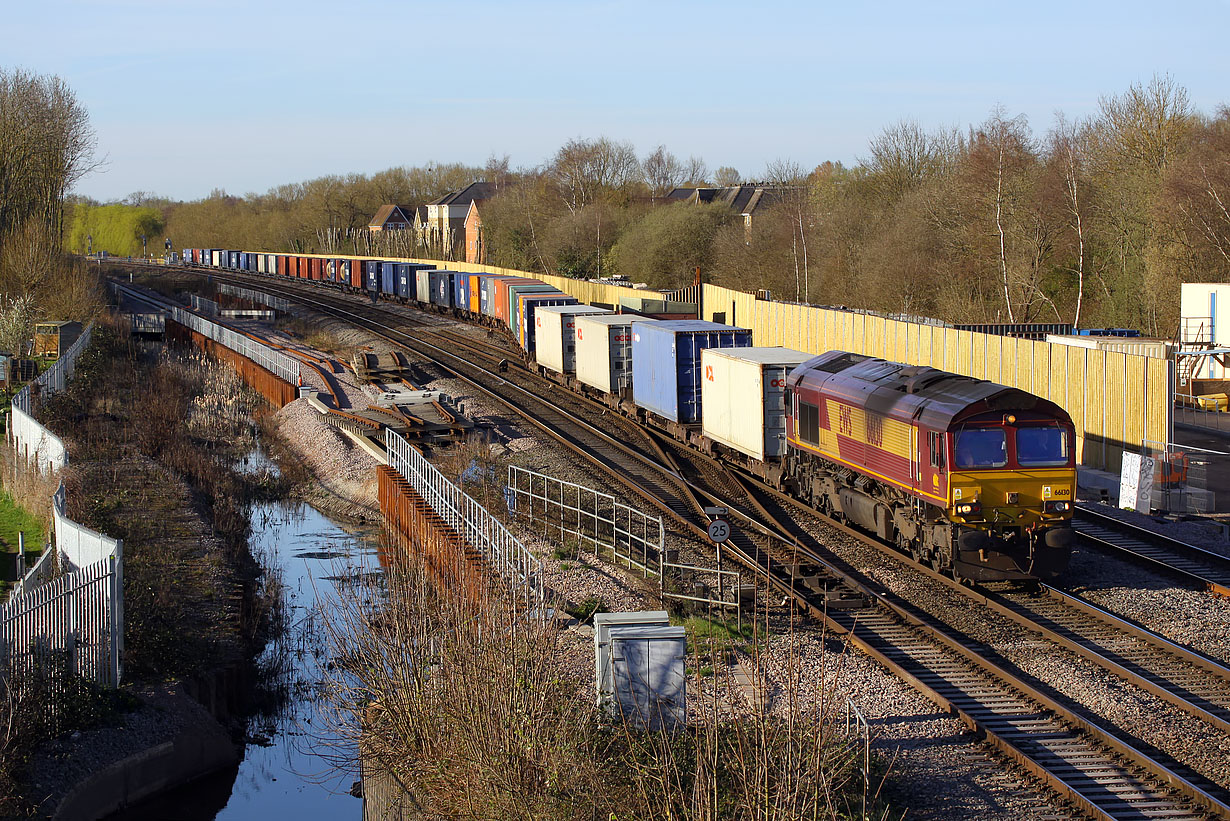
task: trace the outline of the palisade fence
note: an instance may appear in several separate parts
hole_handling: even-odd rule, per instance
[[[498,574],[529,607],[540,607],[544,600],[543,565],[507,528],[480,503],[473,499],[429,462],[417,448],[391,429],[385,429],[385,441],[390,467],[401,475],[410,485],[460,538],[478,550],[488,568]]]
[[[167,311],[169,319],[197,332],[248,359],[292,385],[300,385],[300,363],[297,359],[282,353],[259,341],[181,307],[160,295],[112,280],[110,284],[117,293],[126,294],[132,299],[154,305]]]
[[[591,546],[595,554],[604,549],[610,551],[615,559],[630,569],[635,568],[647,577],[651,573],[659,576],[664,555],[664,527],[660,517],[647,514],[621,503],[612,495],[510,464],[508,471],[507,502],[510,512],[526,517],[556,531],[562,536],[571,536]]]
[[[225,283],[219,283],[216,287],[217,293],[237,297],[281,311],[290,312],[290,302],[283,298],[274,296],[263,292]]]
[[[35,420],[33,414],[34,399],[63,391],[68,380],[75,371],[75,365],[80,355],[91,342],[94,326],[91,322],[70,348],[45,371],[21,389],[14,397],[12,403],[11,434],[16,454],[41,473],[47,473],[61,469],[68,463],[67,451],[62,440]]]
[[[14,585],[9,598],[0,609],[0,656],[4,662],[4,674],[19,688],[37,679],[51,690],[45,707],[52,715],[59,706],[55,696],[66,693],[72,676],[81,677],[102,686],[115,687],[120,683],[123,636],[123,600],[122,543],[70,520],[65,513],[66,493],[63,481],[51,498],[54,545],[49,544],[35,565]],[[68,461],[64,443],[32,417],[34,398],[62,391],[75,369],[76,360],[92,340],[92,323],[67,352],[47,371],[19,392],[13,402],[12,442],[17,459],[25,458],[29,467],[41,473],[62,469]],[[55,575],[57,557],[63,573]]]
[[[62,482],[52,498],[55,550],[47,550],[0,610],[0,650],[3,654],[8,674],[20,684],[36,674],[57,681],[56,674],[81,677],[104,687],[117,687],[121,681],[123,640],[123,594],[122,543],[68,519],[64,512],[65,490]],[[51,556],[58,553],[64,573],[51,579]]]

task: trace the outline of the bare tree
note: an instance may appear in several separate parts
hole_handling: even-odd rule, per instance
[[[717,169],[714,175],[714,184],[720,187],[730,187],[739,185],[742,181],[740,173],[734,168],[730,166],[722,166]]]
[[[1068,224],[1075,237],[1077,248],[1073,272],[1077,279],[1077,293],[1073,321],[1073,327],[1079,327],[1084,292],[1085,274],[1085,259],[1084,195],[1087,184],[1087,172],[1085,155],[1081,148],[1078,125],[1068,122],[1060,113],[1050,136],[1050,153],[1052,161],[1058,164],[1062,171],[1064,202],[1068,217]]]
[[[563,198],[569,210],[574,213],[606,193],[626,190],[630,185],[642,180],[642,170],[632,145],[626,142],[618,143],[604,137],[596,140],[573,139],[559,149],[550,167],[551,176],[559,187]]]
[[[675,155],[666,150],[665,146],[659,145],[655,150],[644,158],[642,165],[645,177],[650,189],[651,196],[655,198],[663,196],[686,181],[686,169]]]

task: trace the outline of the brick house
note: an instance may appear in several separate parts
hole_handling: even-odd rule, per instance
[[[412,216],[415,210],[392,204],[382,206],[368,224],[369,231],[411,230],[415,228],[415,222]]]
[[[427,212],[424,236],[429,248],[438,248],[444,259],[456,259],[469,254],[466,226],[472,203],[491,198],[495,190],[494,184],[480,181],[473,183],[460,191],[448,194],[426,205]]]
[[[476,199],[471,202],[466,218],[464,227],[465,245],[465,259],[466,263],[485,264],[487,253],[480,210],[480,205],[487,201],[484,199]]]

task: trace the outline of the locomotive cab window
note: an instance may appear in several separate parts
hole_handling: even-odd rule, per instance
[[[1045,466],[1065,466],[1068,461],[1068,445],[1066,432],[1058,427],[1021,427],[1016,432],[1017,461],[1022,466],[1040,467]]]
[[[799,401],[798,435],[805,442],[812,444],[819,444],[819,407],[814,405]]]
[[[999,427],[989,428],[973,427],[958,429],[954,435],[954,462],[956,468],[993,468],[1004,467],[1007,463],[1006,439],[1005,430]]]

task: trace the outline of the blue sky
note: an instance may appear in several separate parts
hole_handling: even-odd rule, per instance
[[[1186,88],[1196,109],[1209,113],[1230,101],[1230,0],[1201,0],[1169,4],[1124,2],[945,3],[641,2],[396,3],[128,0],[7,4],[0,28],[0,66],[60,75],[89,111],[107,167],[79,183],[79,192],[107,201],[140,190],[191,200],[218,188],[241,194],[327,174],[369,173],[393,166],[457,161],[480,164],[493,154],[510,154],[513,167],[539,165],[572,136],[605,136],[634,143],[642,156],[658,145],[754,176],[775,158],[790,158],[808,168],[826,160],[855,163],[881,128],[906,117],[932,127],[979,123],[997,105],[1028,118],[1037,135],[1045,132],[1060,109],[1071,119],[1096,113],[1098,99],[1165,72]]]

